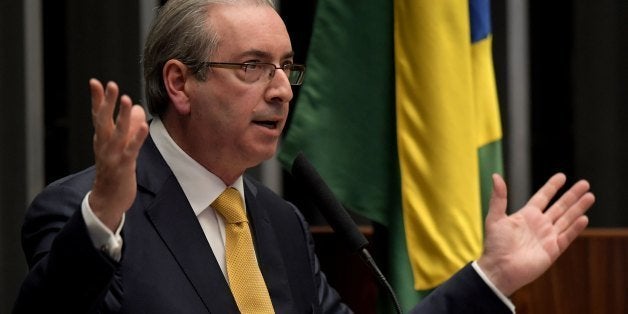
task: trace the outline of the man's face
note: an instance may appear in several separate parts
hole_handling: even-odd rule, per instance
[[[263,77],[257,82],[249,83],[242,80],[243,73],[241,69],[207,68],[207,81],[194,81],[190,86],[190,125],[192,133],[186,135],[196,159],[205,165],[214,163],[223,164],[227,162],[232,166],[244,169],[254,166],[273,156],[288,115],[289,103],[293,95],[288,79],[283,71],[278,70],[270,81]],[[220,39],[217,50],[209,62],[264,62],[274,64],[278,66],[292,61],[293,52],[288,34],[283,21],[271,7],[248,5],[237,6],[231,5],[218,5],[211,10],[210,20]]]

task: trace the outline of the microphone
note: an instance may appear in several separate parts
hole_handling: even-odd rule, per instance
[[[363,260],[374,273],[379,282],[385,288],[392,300],[397,313],[402,313],[401,309],[396,296],[392,288],[378,267],[366,248],[369,243],[349,215],[342,205],[336,198],[333,193],[313,166],[307,159],[303,153],[299,152],[294,161],[292,167],[292,175],[301,186],[311,193],[311,198],[332,228],[344,242],[346,247],[352,252],[358,252]]]

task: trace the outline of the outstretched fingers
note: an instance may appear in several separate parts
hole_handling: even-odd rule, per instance
[[[578,236],[586,227],[588,224],[588,216],[581,215],[569,225],[570,226],[557,236],[557,243],[560,255],[567,249],[567,248]]]
[[[576,222],[582,217],[584,217],[585,212],[592,206],[595,201],[595,196],[591,192],[587,192],[580,196],[577,200],[573,205],[569,206],[569,208],[555,221],[554,226],[558,234],[568,232],[571,227]]]
[[[589,191],[590,187],[589,183],[585,180],[581,180],[576,183],[557,200],[544,214],[554,223],[585,195]]]
[[[559,252],[562,253],[584,229],[588,223],[588,219],[585,215],[586,211],[592,206],[595,201],[595,195],[589,191],[591,185],[585,180],[581,180],[576,183],[557,200],[544,214],[553,225]]]
[[[566,180],[566,176],[561,173],[557,173],[550,178],[531,198],[527,203],[525,207],[531,207],[537,210],[544,211],[552,199],[556,194],[561,187],[565,184]]]
[[[116,120],[116,131],[118,134],[123,136],[128,133],[131,123],[131,114],[132,102],[129,96],[123,94],[120,98],[120,103],[118,113]]]
[[[113,120],[113,113],[115,108],[115,104],[118,96],[118,86],[113,82],[109,82],[105,89],[98,79],[90,79],[89,83],[91,92],[92,110],[92,119],[95,131],[95,135],[97,138],[104,139],[108,138],[112,133],[115,127]]]
[[[136,152],[146,136],[145,132],[147,128],[144,111],[140,106],[133,106],[131,99],[126,94],[120,97],[120,104],[115,126],[115,138],[117,139],[115,144],[122,152],[131,159],[135,159]]]
[[[129,118],[130,122],[130,137],[127,144],[126,151],[130,158],[134,160],[136,159],[139,152],[140,148],[148,134],[148,125],[146,121],[145,113],[142,107],[138,105],[135,105],[130,108]]]
[[[95,131],[94,143],[97,156],[99,151],[103,150],[103,153],[108,154],[118,151],[131,159],[136,157],[140,147],[147,135],[148,128],[144,111],[140,106],[134,106],[130,97],[126,95],[121,96],[119,102],[119,110],[114,122],[114,113],[118,99],[119,89],[115,82],[108,82],[105,88],[98,79],[91,79],[89,82],[91,94],[92,108],[92,118]]]

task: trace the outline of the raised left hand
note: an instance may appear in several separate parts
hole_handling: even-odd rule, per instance
[[[536,192],[523,208],[511,215],[506,215],[507,199],[507,187],[500,175],[493,175],[493,192],[485,225],[486,235],[483,254],[477,262],[480,267],[499,290],[507,296],[542,275],[584,229],[588,223],[588,219],[584,214],[594,203],[595,197],[589,190],[591,185],[585,180],[578,181],[555,202],[548,209],[547,207],[558,191],[567,182],[564,174],[559,173],[551,177],[543,187]]]

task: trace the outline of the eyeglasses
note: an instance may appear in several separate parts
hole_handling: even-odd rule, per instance
[[[242,80],[248,83],[254,83],[258,81],[263,77],[268,82],[273,78],[277,69],[282,69],[288,78],[290,84],[294,86],[298,86],[302,84],[305,70],[305,65],[288,63],[278,67],[274,64],[270,63],[256,62],[239,63],[219,62],[204,62],[203,65],[208,67],[223,68],[242,70],[243,71],[238,71]]]

